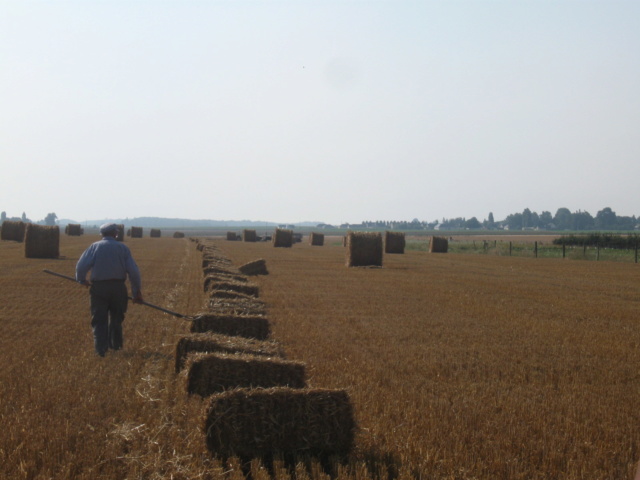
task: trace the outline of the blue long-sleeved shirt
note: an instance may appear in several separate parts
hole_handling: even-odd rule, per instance
[[[141,276],[137,265],[132,256],[129,247],[112,237],[106,236],[101,240],[94,243],[82,254],[76,265],[76,280],[79,282],[85,282],[87,274],[91,269],[91,281],[111,280],[115,279],[126,280],[128,274],[131,285],[132,294],[135,299],[141,289]]]

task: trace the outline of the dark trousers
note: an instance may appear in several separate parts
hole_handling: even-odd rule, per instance
[[[90,289],[91,307],[91,324],[93,331],[95,351],[98,355],[103,356],[109,348],[116,350],[122,349],[123,343],[122,323],[124,319],[128,304],[128,292],[124,281],[114,280],[108,280],[93,283]]]

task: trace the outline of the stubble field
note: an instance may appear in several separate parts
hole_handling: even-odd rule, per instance
[[[281,343],[288,359],[306,362],[311,387],[348,388],[359,427],[355,448],[347,463],[336,468],[339,478],[528,479],[630,479],[639,453],[640,337],[636,322],[640,296],[640,274],[636,264],[412,252],[385,256],[383,268],[345,268],[342,243],[328,239],[322,248],[297,243],[293,248],[273,248],[270,244],[212,241],[236,266],[258,258],[266,259],[270,275],[253,278],[267,307],[274,339]],[[172,370],[177,339],[188,332],[189,323],[142,306],[131,305],[125,324],[125,350],[100,359],[93,355],[86,289],[41,272],[45,268],[72,276],[78,256],[96,237],[61,237],[61,260],[24,259],[23,244],[0,242],[0,478],[30,478],[243,478],[238,463],[221,464],[205,450],[202,424],[205,401],[187,396]],[[142,271],[145,300],[188,315],[206,310],[200,253],[189,239],[126,239]],[[297,477],[325,478],[318,465],[296,469]],[[253,477],[266,478],[267,472],[253,464]],[[277,479],[294,475],[277,470]]]

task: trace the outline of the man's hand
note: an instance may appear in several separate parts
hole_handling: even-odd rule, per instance
[[[80,282],[78,282],[82,285],[88,288],[92,286],[91,282],[84,280]]]
[[[133,303],[135,303],[140,304],[144,302],[143,296],[141,291],[136,294],[136,295],[133,299]]]

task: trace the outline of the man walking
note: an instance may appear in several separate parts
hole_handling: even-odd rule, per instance
[[[128,275],[131,286],[134,304],[143,302],[140,273],[128,247],[116,239],[118,228],[113,222],[100,226],[100,232],[103,238],[89,246],[81,256],[76,265],[76,280],[80,283],[90,287],[91,309],[91,324],[93,332],[95,351],[99,356],[104,357],[108,349],[119,350],[123,345],[122,323],[127,309],[128,301],[128,294],[125,282]],[[91,270],[90,282],[86,282],[86,275]]]

